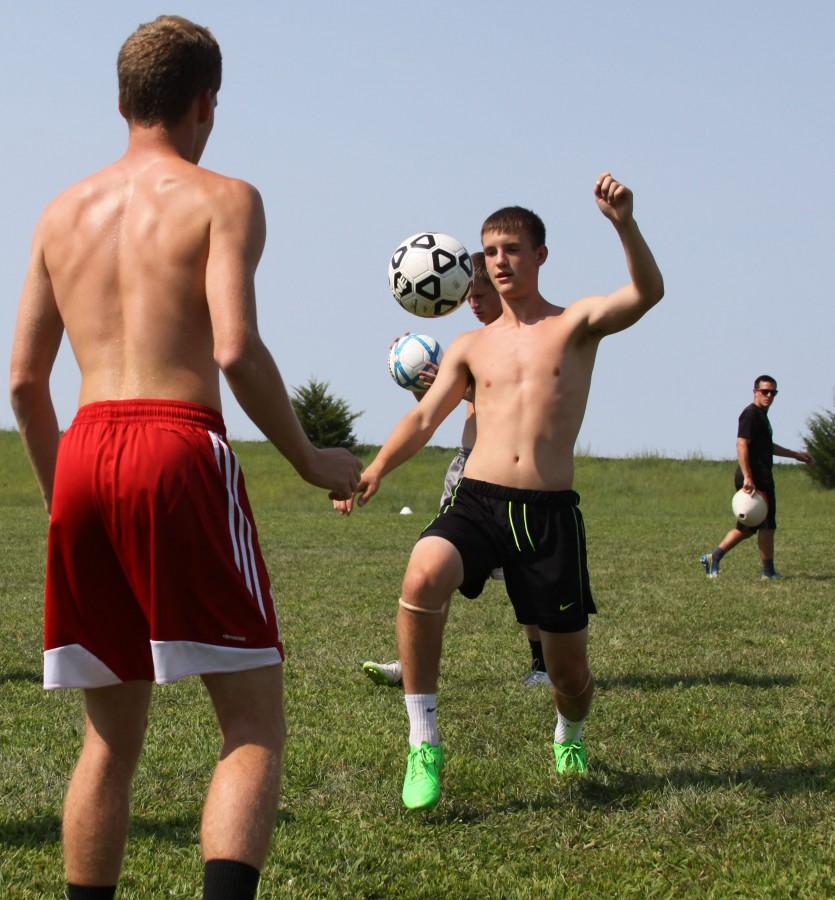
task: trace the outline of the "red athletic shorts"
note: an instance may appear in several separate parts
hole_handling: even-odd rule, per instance
[[[81,408],[59,444],[48,543],[45,606],[45,688],[100,687],[136,679],[169,682],[193,674],[239,671],[283,662],[284,655],[274,603],[237,457],[229,447],[220,413],[196,404],[153,399],[92,403]]]

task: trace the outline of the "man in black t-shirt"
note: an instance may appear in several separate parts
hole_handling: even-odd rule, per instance
[[[813,460],[808,453],[786,449],[773,442],[771,425],[768,419],[768,411],[777,393],[777,381],[769,375],[761,375],[755,380],[753,401],[739,416],[737,447],[738,466],[735,475],[735,488],[750,493],[757,491],[764,495],[768,504],[768,513],[763,523],[756,528],[737,523],[727,534],[713,552],[703,554],[700,559],[708,578],[716,578],[720,575],[719,564],[723,556],[740,542],[757,532],[763,579],[768,580],[781,577],[774,567],[774,532],[776,528],[776,501],[772,469],[774,455],[791,458],[808,464]]]

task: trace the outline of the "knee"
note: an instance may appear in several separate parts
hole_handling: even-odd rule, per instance
[[[549,670],[549,676],[556,694],[566,698],[574,698],[582,695],[593,686],[593,678],[586,659],[576,659],[560,661],[553,672]]]
[[[441,579],[431,570],[424,566],[411,565],[405,574],[402,589],[402,599],[409,605],[405,607],[414,606],[424,608],[428,611],[439,611],[448,598],[450,592],[441,584]]]
[[[123,769],[129,772],[134,769],[142,750],[148,720],[144,718],[132,723],[122,723],[122,727],[115,729],[101,730],[92,723],[88,724],[84,744],[84,751],[95,755],[101,768],[112,772]]]

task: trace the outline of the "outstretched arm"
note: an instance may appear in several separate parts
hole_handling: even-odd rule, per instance
[[[773,454],[782,457],[790,458],[808,464],[813,464],[813,458],[809,453],[802,451],[796,451],[774,444],[773,445]]]
[[[376,493],[384,476],[410,458],[426,444],[440,424],[461,401],[469,384],[469,369],[466,363],[465,352],[467,344],[467,335],[462,335],[452,344],[444,357],[431,388],[426,393],[421,400],[396,426],[375,458],[362,474],[357,489],[359,494],[358,503],[361,507]],[[353,507],[353,498],[335,505],[337,510],[344,515],[349,515]]]
[[[47,512],[51,507],[53,484],[59,436],[58,424],[50,392],[50,376],[63,334],[63,323],[56,305],[51,281],[45,263],[39,225],[35,234],[30,260],[20,301],[11,358],[10,377],[11,402],[23,443],[40,487]]]
[[[254,188],[243,182],[230,180],[224,185],[212,218],[209,255],[206,272],[206,291],[214,338],[214,356],[236,398],[248,416],[306,481],[329,490],[333,498],[351,497],[357,484],[360,462],[345,449],[320,450],[314,447],[304,433],[292,407],[282,378],[271,354],[260,338],[256,314],[254,276],[265,243],[266,227],[261,197]]]
[[[607,296],[590,297],[580,302],[587,310],[587,324],[589,331],[600,337],[626,329],[636,322],[664,296],[663,278],[651,251],[641,233],[633,215],[633,194],[629,188],[615,180],[609,172],[600,175],[595,184],[594,193],[599,209],[613,224],[621,240],[631,281]]]

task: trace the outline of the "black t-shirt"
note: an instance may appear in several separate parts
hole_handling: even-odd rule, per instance
[[[746,439],[749,443],[749,459],[752,473],[755,482],[772,480],[773,450],[772,429],[767,415],[767,411],[752,403],[743,410],[739,417],[738,432],[737,437]]]

